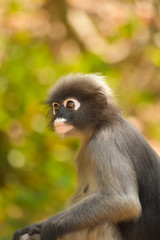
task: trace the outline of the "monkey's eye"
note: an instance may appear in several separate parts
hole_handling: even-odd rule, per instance
[[[69,108],[74,108],[75,105],[73,101],[69,100],[66,104],[66,107]]]
[[[66,108],[71,109],[78,110],[79,106],[80,108],[80,103],[75,99],[66,99],[63,103],[63,104]]]
[[[54,116],[55,114],[59,109],[60,107],[59,103],[55,102],[52,103],[53,108],[53,112]]]

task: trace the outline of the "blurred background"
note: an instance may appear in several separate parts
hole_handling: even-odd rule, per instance
[[[118,103],[121,107],[123,113],[145,136],[156,151],[160,154],[160,0],[132,1],[102,0],[6,0],[0,0],[0,230],[1,240],[9,240],[15,230],[51,215],[63,208],[65,202],[75,189],[76,185],[76,177],[74,169],[74,158],[80,144],[75,138],[63,141],[48,130],[45,118],[46,110],[42,103],[46,98],[48,89],[52,86],[59,76],[72,72],[101,73],[107,77],[108,84],[114,89]]]

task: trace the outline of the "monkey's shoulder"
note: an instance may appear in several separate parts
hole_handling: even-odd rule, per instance
[[[115,134],[115,139],[114,137],[117,146],[119,146],[123,151],[125,148],[125,151],[129,152],[135,156],[136,154],[137,158],[139,156],[146,158],[150,158],[154,159],[155,158],[160,160],[158,155],[146,139],[140,131],[133,125],[125,119],[124,119],[119,129],[115,131],[114,136]]]
[[[105,153],[107,155],[116,154],[121,154],[124,156],[131,158],[132,160],[139,159],[147,160],[152,159],[152,161],[158,161],[160,164],[160,159],[158,155],[150,145],[141,132],[133,125],[124,118],[122,116],[117,124],[111,126],[107,126],[99,129],[99,130],[95,132],[95,134],[88,144],[88,146],[90,150],[93,154],[100,154]]]

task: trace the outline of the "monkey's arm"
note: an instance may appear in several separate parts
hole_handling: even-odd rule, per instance
[[[71,208],[48,219],[45,224],[41,234],[41,240],[56,240],[60,236],[68,232],[77,231],[91,226],[97,223],[97,224],[104,221],[108,221],[115,222],[122,221],[127,219],[138,218],[140,210],[140,206],[137,206],[136,200],[129,197],[124,198],[123,196],[119,196],[117,199],[113,199],[109,196],[108,200],[104,198],[104,194],[102,192],[101,194],[97,193],[87,198],[81,202],[77,204]]]
[[[107,184],[101,187],[99,191],[89,195],[82,200],[78,203],[74,205],[70,208],[52,217],[47,220],[42,229],[41,240],[55,240],[60,236],[66,233],[83,229],[94,225],[104,221],[107,221],[115,223],[125,220],[134,219],[138,218],[141,212],[141,207],[138,196],[137,189],[136,178],[127,160],[123,159],[123,155],[120,160],[116,159],[117,162],[111,160],[110,167],[108,164],[107,168],[109,172],[109,176],[103,178],[106,178]],[[125,162],[121,165],[120,161]],[[105,167],[103,170],[105,171]],[[100,180],[103,181],[103,179]]]

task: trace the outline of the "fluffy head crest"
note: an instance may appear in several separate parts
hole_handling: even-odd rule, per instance
[[[79,74],[69,74],[65,76],[60,78],[56,84],[55,83],[54,87],[50,92],[52,96],[56,96],[56,93],[62,93],[65,89],[64,95],[71,90],[76,94],[77,91],[80,95],[80,90],[83,89],[83,92],[87,94],[93,90],[99,92],[100,92],[105,95],[105,96],[109,102],[114,102],[113,92],[112,92],[111,88],[107,85],[104,77],[98,74],[83,74],[77,73]],[[76,90],[78,89],[79,91]]]

